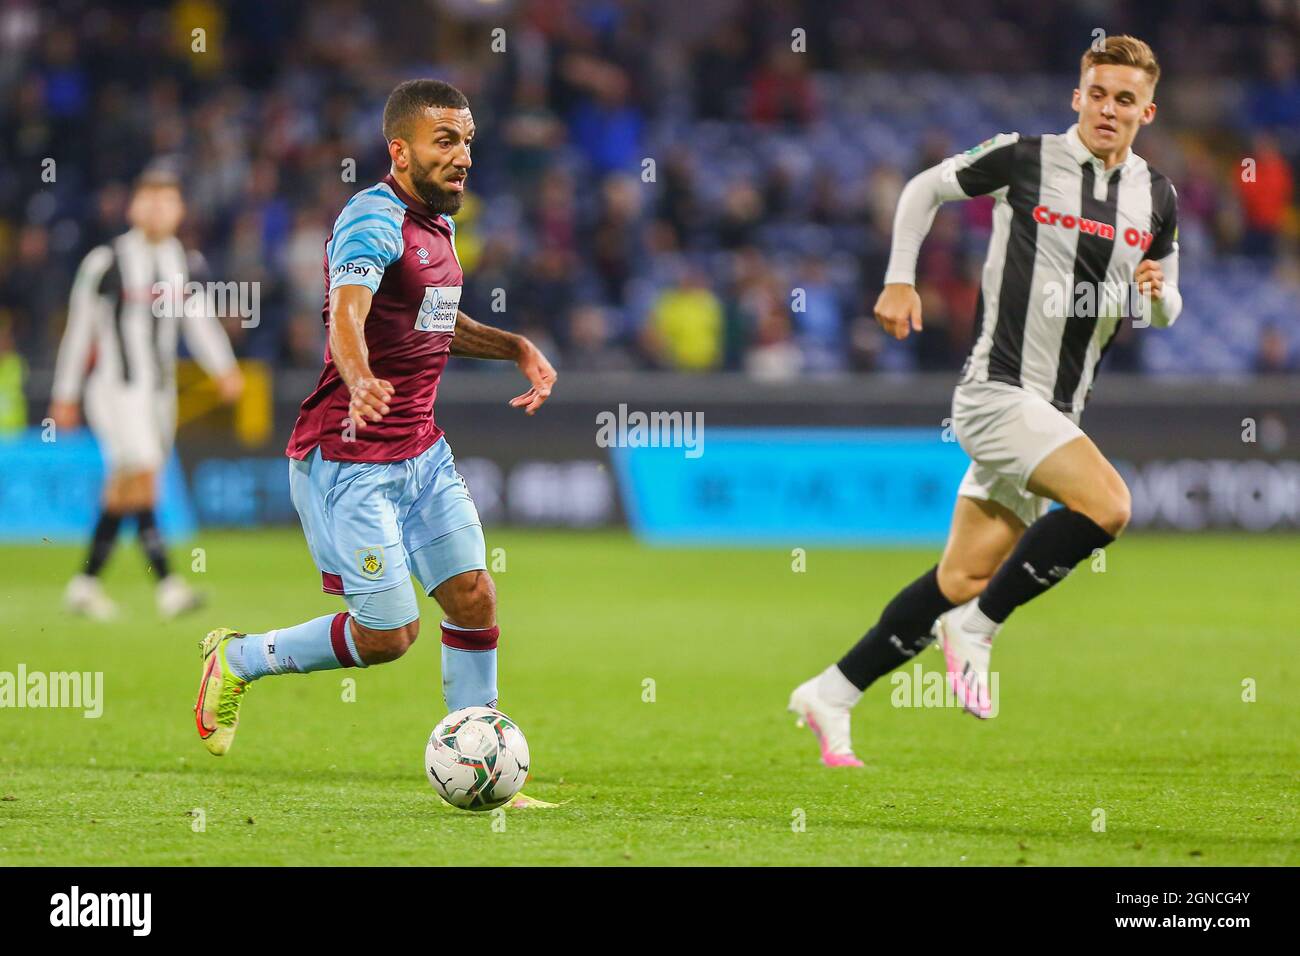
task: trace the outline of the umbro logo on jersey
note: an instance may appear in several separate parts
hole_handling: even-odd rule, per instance
[[[415,249],[416,254],[420,259],[423,264],[427,264],[429,259],[429,254],[427,250],[421,247]]]
[[[1041,225],[1052,225],[1067,229],[1077,229],[1083,233],[1110,240],[1115,239],[1116,231],[1113,225],[1084,217],[1061,213],[1051,210],[1047,205],[1039,205],[1033,208],[1033,219]],[[1128,245],[1138,247],[1145,251],[1154,239],[1152,233],[1131,228],[1124,230],[1123,238]]]

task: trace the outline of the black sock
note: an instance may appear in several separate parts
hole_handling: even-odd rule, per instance
[[[853,685],[863,690],[878,678],[902,664],[931,642],[930,630],[936,618],[954,606],[941,592],[937,579],[937,565],[898,593],[885,608],[878,622],[838,663],[838,668]]]
[[[994,574],[979,600],[979,609],[994,623],[1003,623],[1014,609],[1036,597],[1066,577],[1077,564],[1096,550],[1107,546],[1116,539],[1082,513],[1061,508],[1049,512],[1028,528],[1012,553]]]
[[[152,509],[146,509],[135,513],[140,543],[152,569],[160,580],[167,577],[169,573],[168,560],[164,542],[156,524],[155,514]]]
[[[123,515],[102,511],[93,532],[90,546],[83,573],[92,576],[98,576],[114,547]]]

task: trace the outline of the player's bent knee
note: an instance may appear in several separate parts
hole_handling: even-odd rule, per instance
[[[396,628],[382,630],[369,628],[360,624],[353,617],[352,622],[353,636],[359,652],[367,665],[391,662],[403,656],[419,636],[419,619]]]
[[[486,570],[473,570],[456,576],[435,589],[435,594],[451,621],[461,627],[476,628],[490,628],[495,621],[496,597],[494,582]]]
[[[1124,497],[1115,501],[1106,516],[1106,521],[1100,525],[1115,538],[1119,537],[1127,527],[1131,519],[1131,500],[1126,491]]]
[[[980,595],[987,586],[991,576],[985,575],[978,575],[962,569],[954,568],[946,568],[941,565],[937,576],[940,590],[946,599],[956,605],[963,604]]]
[[[471,611],[479,618],[487,618],[489,623],[495,617],[496,601],[496,595],[494,583],[487,571],[477,571],[473,585],[467,596],[467,602]]]
[[[350,627],[359,654],[367,665],[395,660],[405,654],[419,634],[419,613],[413,589],[408,580],[399,585],[382,591],[345,596],[350,614]]]
[[[1119,537],[1131,521],[1131,495],[1126,485],[1120,480],[1115,487],[1098,500],[1078,509],[1088,516],[1092,521],[1113,537]]]

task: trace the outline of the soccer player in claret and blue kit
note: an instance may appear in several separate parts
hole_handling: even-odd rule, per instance
[[[1131,149],[1139,130],[1154,121],[1159,67],[1150,46],[1132,36],[1113,36],[1083,54],[1072,104],[1079,121],[1061,134],[1001,134],[912,178],[899,198],[889,268],[874,313],[886,331],[900,339],[921,328],[921,301],[914,286],[919,250],[941,202],[987,195],[994,197],[994,224],[977,304],[980,331],[953,397],[952,429],[972,462],[960,486],[947,544],[938,564],[904,587],[886,606],[877,622],[840,660],[793,690],[789,706],[815,734],[827,766],[862,766],[850,743],[850,712],[868,686],[938,639],[954,697],[969,713],[986,720],[998,710],[989,671],[993,640],[1013,611],[1059,584],[1077,564],[1112,543],[1129,523],[1130,494],[1119,473],[1078,425],[1100,364],[1126,313],[1140,326],[1170,327],[1180,313],[1176,195],[1171,182]]]
[[[257,634],[216,628],[202,641],[203,673],[195,710],[199,736],[214,755],[227,753],[236,732],[242,702],[251,683],[270,676],[382,664],[400,659],[417,637],[420,621],[411,578],[442,607],[442,686],[447,707],[497,706],[497,630],[495,585],[487,571],[481,521],[432,410],[449,355],[514,361],[531,386],[509,403],[531,415],[547,400],[557,376],[549,361],[527,338],[473,321],[458,308],[464,277],[455,248],[455,214],[462,205],[476,129],[466,96],[447,83],[425,79],[403,82],[389,96],[382,119],[392,167],[381,182],[354,195],[338,216],[325,248],[327,349],[318,385],[303,403],[287,449],[291,495],[325,591],[342,596],[348,610]]]

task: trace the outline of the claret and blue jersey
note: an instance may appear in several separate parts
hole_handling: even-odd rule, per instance
[[[326,592],[346,595],[352,613],[370,627],[398,627],[418,615],[408,582],[412,573],[427,593],[452,575],[486,567],[480,519],[432,411],[438,384],[450,352],[464,275],[454,248],[455,223],[448,216],[436,215],[389,177],[354,196],[341,211],[325,248],[327,325],[329,289],[347,285],[364,285],[374,295],[364,328],[372,374],[393,384],[394,394],[384,419],[356,428],[348,418],[350,392],[327,352],[319,384],[304,402],[288,447],[291,494]]]
[[[325,248],[326,293],[322,316],[328,326],[330,288],[362,284],[374,294],[364,331],[373,375],[391,382],[395,389],[390,412],[382,421],[354,431],[345,427],[350,393],[326,351],[321,379],[304,403],[287,449],[290,457],[303,460],[318,446],[324,459],[333,461],[384,462],[413,458],[432,446],[442,435],[432,416],[437,387],[449,354],[464,276],[455,250],[455,223],[449,216],[434,214],[424,203],[406,193],[391,176],[353,196],[338,216]]]

